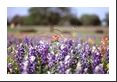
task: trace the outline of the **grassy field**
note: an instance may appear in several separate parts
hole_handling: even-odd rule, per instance
[[[8,26],[7,31],[8,35],[13,35],[19,38],[23,38],[27,36],[33,37],[38,36],[40,36],[44,38],[42,39],[46,39],[46,37],[49,37],[55,34],[57,34],[61,35],[65,38],[77,39],[80,38],[84,40],[87,40],[89,38],[93,38],[97,44],[100,42],[101,37],[106,36],[104,35],[109,35],[109,28],[107,27],[67,27],[63,26],[65,27],[55,26],[54,28],[54,32],[50,32],[50,30],[49,26],[22,26],[12,29],[9,27]]]

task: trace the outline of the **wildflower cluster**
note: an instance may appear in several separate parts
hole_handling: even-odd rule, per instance
[[[92,44],[88,41],[77,40],[65,39],[59,40],[60,36],[56,35],[52,37],[52,41],[50,42],[43,40],[36,40],[36,38],[31,38],[27,37],[20,41],[19,40],[19,39],[12,37],[8,38],[7,52],[7,73],[14,74],[55,74],[108,74],[109,72],[109,39],[107,36],[102,38],[100,45]]]

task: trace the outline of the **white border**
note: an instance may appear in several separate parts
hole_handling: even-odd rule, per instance
[[[0,80],[7,81],[11,80],[13,81],[17,80],[18,81],[24,80],[33,81],[33,80],[38,81],[44,81],[42,80],[51,81],[55,81],[53,80],[62,81],[60,80],[67,81],[94,81],[92,80],[101,81],[115,81],[116,79],[116,0],[0,0]],[[110,50],[109,55],[109,74],[101,75],[103,74],[89,74],[91,75],[83,74],[68,74],[70,75],[64,74],[50,74],[52,75],[39,74],[35,75],[37,74],[28,75],[16,74],[8,75],[6,70],[7,70],[7,36],[7,7],[35,7],[33,6],[48,7],[67,7],[109,7],[109,24],[110,22],[109,29],[109,46]]]

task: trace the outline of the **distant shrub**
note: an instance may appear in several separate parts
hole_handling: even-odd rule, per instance
[[[96,30],[95,33],[103,34],[105,32],[102,30]]]
[[[91,26],[89,25],[97,26],[101,24],[101,21],[97,15],[93,15],[85,14],[81,16],[80,20],[82,24],[86,26],[88,25]]]
[[[33,32],[33,33],[37,32],[36,29],[21,29],[20,32],[25,33],[29,33]]]
[[[68,31],[62,31],[63,34],[70,34],[72,32]]]

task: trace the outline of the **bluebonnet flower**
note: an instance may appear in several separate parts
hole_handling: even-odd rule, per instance
[[[23,74],[27,74],[28,72],[27,71],[28,61],[25,61],[21,63],[20,68],[20,72]]]
[[[8,63],[7,66],[7,73],[12,73],[13,68],[11,67],[13,67],[11,63]]]
[[[19,64],[22,63],[25,55],[25,51],[24,46],[25,45],[21,44],[17,46],[18,48],[16,54],[16,59]]]
[[[101,63],[101,54],[99,50],[97,49],[96,48],[94,52],[92,52],[92,62],[93,68],[94,68]]]
[[[96,74],[104,74],[103,65],[104,64],[100,64],[96,66],[93,73]]]
[[[40,44],[38,46],[39,55],[41,56],[42,63],[45,64],[47,63],[47,56],[49,51],[49,47],[48,43],[41,41],[40,40]]]
[[[109,48],[107,48],[106,55],[106,62],[109,63]]]
[[[8,43],[9,45],[7,46],[8,52],[8,54],[13,56],[14,60],[18,66],[16,67],[15,64],[12,64],[8,62],[7,68],[9,73],[16,73],[29,74],[42,73],[57,74],[55,73],[64,74],[102,74],[109,73],[109,66],[108,68],[109,62],[109,50],[108,46],[106,46],[106,50],[104,55],[102,57],[101,51],[97,45],[88,43],[87,41],[83,41],[79,39],[74,41],[74,40],[69,39],[63,40],[58,40],[51,42],[50,43],[37,37],[31,37],[33,38],[27,37],[20,41],[17,38],[9,41]],[[14,71],[15,67],[16,69],[18,70]],[[14,42],[17,41],[19,42]]]
[[[26,36],[22,42],[28,46],[31,45],[32,46],[33,45],[32,42],[31,38],[27,37]]]

